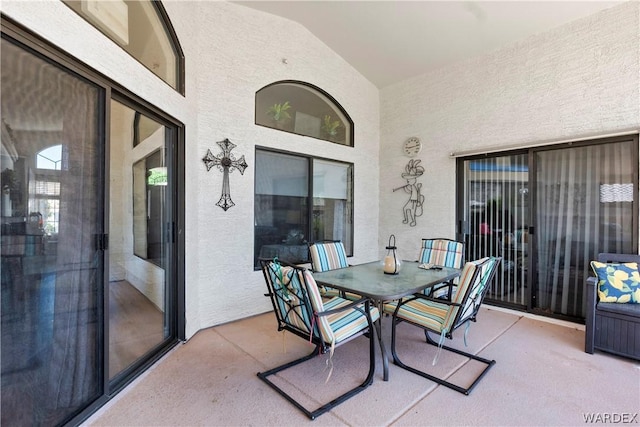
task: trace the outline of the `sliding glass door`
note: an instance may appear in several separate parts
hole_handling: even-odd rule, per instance
[[[79,423],[170,349],[184,333],[183,272],[184,149],[180,123],[99,76],[53,48],[45,49],[29,35],[3,19],[1,46],[1,143],[0,162],[2,195],[0,199],[1,321],[1,424],[9,426],[47,426]]]
[[[0,253],[2,262],[1,321],[2,425],[56,425],[67,421],[103,393],[102,360],[102,323],[103,309],[102,288],[104,249],[103,208],[104,193],[103,144],[100,135],[104,90],[27,49],[3,38],[1,70],[2,92],[1,120],[2,220]]]
[[[538,148],[514,153],[506,153],[459,160],[460,196],[459,211],[460,231],[466,243],[466,257],[470,260],[490,255],[503,257],[502,267],[486,297],[495,304],[525,309],[542,314],[579,320],[585,316],[584,281],[590,273],[589,263],[601,252],[637,253],[638,207],[638,136],[629,136],[610,139]]]
[[[173,141],[176,131],[172,126],[139,111],[135,106],[112,100],[110,104],[110,162],[109,269],[108,291],[109,311],[109,379],[121,377],[142,361],[156,348],[176,337],[175,310],[176,280],[172,279],[175,269],[172,259],[173,253],[173,228],[175,211],[171,208],[175,193],[172,179],[175,173],[171,165]]]
[[[585,317],[584,282],[590,268],[589,264],[600,252],[637,253],[636,239],[638,180],[637,141],[627,141],[535,152],[536,175],[536,257],[537,261],[535,305],[539,310],[574,317]]]
[[[487,297],[505,304],[520,306],[527,306],[527,294],[530,244],[529,231],[531,224],[529,204],[529,180],[528,157],[525,153],[504,156],[476,159],[463,162],[464,172],[465,215],[462,221],[467,260],[473,260],[488,256],[501,256],[503,261]]]

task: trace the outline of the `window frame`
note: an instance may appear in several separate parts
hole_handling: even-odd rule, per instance
[[[347,166],[347,222],[350,226],[347,232],[349,242],[343,241],[347,257],[352,257],[354,250],[354,232],[355,226],[354,221],[355,193],[354,189],[355,169],[355,164],[347,161],[324,157],[316,156],[309,154],[278,149],[270,147],[256,145],[254,155],[256,159],[255,168],[258,167],[257,157],[259,152],[281,154],[295,157],[299,159],[304,159],[307,163],[308,171],[307,194],[306,198],[307,202],[307,229],[304,231],[306,236],[312,236],[314,203],[313,182],[314,184],[314,161],[324,161],[343,165]],[[254,236],[253,240],[254,258],[254,270],[258,270],[257,261],[259,257],[259,249],[256,244],[256,225],[254,225]],[[257,183],[254,181],[254,219],[256,207],[255,202]],[[316,240],[307,240],[307,244],[312,242]],[[255,173],[255,179],[257,180],[258,173]],[[306,259],[305,263],[311,261]]]

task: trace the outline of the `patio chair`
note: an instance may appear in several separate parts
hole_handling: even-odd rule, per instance
[[[266,295],[270,297],[276,317],[279,331],[288,331],[315,345],[314,349],[310,354],[267,371],[258,373],[258,377],[304,413],[312,420],[359,393],[372,384],[375,367],[373,324],[380,316],[377,308],[371,307],[369,298],[362,298],[356,301],[347,300],[340,297],[334,297],[327,301],[323,301],[311,272],[306,269],[282,262],[261,259],[260,262],[268,290]],[[269,377],[325,353],[333,354],[334,348],[360,335],[366,335],[369,339],[369,371],[364,381],[360,384],[336,398],[314,410],[307,409],[292,396],[272,382]]]
[[[463,268],[465,248],[464,242],[443,238],[433,238],[429,239],[422,239],[422,246],[418,262],[441,267]],[[458,280],[455,280],[440,284],[425,290],[425,295],[430,295],[436,298],[444,298],[449,300],[453,292]]]
[[[339,240],[326,240],[309,243],[309,253],[311,261],[312,272],[320,272],[349,267],[347,259],[346,252],[343,243]],[[319,286],[322,297],[329,298],[338,296],[352,300],[359,300],[361,296],[351,293],[347,293],[325,286]]]
[[[385,311],[393,313],[391,350],[395,364],[402,368],[459,392],[468,395],[471,391],[494,364],[496,360],[489,360],[464,351],[443,345],[445,338],[452,339],[453,331],[466,324],[465,337],[465,344],[470,320],[475,322],[481,304],[502,258],[491,257],[465,263],[459,283],[451,301],[433,298],[417,293],[413,297],[397,302],[385,304]],[[405,322],[423,329],[425,333],[427,342],[438,347],[432,364],[435,365],[442,349],[462,355],[487,365],[468,387],[463,387],[404,364],[399,358],[396,349],[397,332],[396,327],[399,322]],[[440,335],[438,343],[430,337],[429,332]]]

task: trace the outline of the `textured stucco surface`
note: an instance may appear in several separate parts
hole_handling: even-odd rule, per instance
[[[222,2],[215,2],[198,5],[197,21],[199,50],[197,67],[198,107],[197,143],[198,161],[209,147],[217,154],[216,142],[226,137],[239,146],[234,149],[236,156],[244,155],[249,166],[243,176],[235,172],[230,175],[231,196],[236,205],[225,213],[215,204],[220,196],[222,176],[216,169],[206,174],[203,164],[194,165],[198,172],[197,182],[188,182],[198,188],[187,230],[189,255],[195,265],[201,327],[217,324],[270,309],[269,301],[263,295],[265,289],[261,272],[252,272],[253,240],[253,201],[255,146],[270,147],[346,161],[354,163],[355,233],[354,263],[369,261],[377,257],[378,193],[379,98],[377,89],[305,29],[293,22],[246,8]],[[273,82],[287,79],[305,81],[323,89],[332,95],[348,112],[355,124],[355,148],[347,147],[254,125],[254,108],[255,92]],[[283,40],[273,37],[274,32],[285,35]]]
[[[259,272],[253,272],[253,202],[255,145],[271,147],[354,163],[355,183],[355,243],[353,263],[371,261],[378,256],[378,215],[379,92],[375,86],[299,24],[237,5],[221,2],[163,1],[185,54],[186,96],[181,96],[59,1],[30,2],[3,1],[1,7],[3,13],[182,122],[185,126],[186,198],[186,336],[190,337],[200,329],[266,311],[272,307],[264,295],[264,280]],[[355,124],[355,147],[346,147],[254,125],[254,93],[265,85],[284,79],[300,80],[314,84],[331,94],[349,113]],[[219,151],[216,142],[228,137],[237,147],[233,154],[244,155],[249,166],[243,176],[236,172],[230,175],[231,196],[236,205],[226,212],[216,206],[222,188],[222,174],[213,168],[209,173],[201,159],[209,148],[216,155]]]
[[[391,232],[395,234],[405,257],[417,257],[421,237],[455,237],[455,160],[448,155],[452,152],[502,146],[525,146],[542,141],[561,140],[608,134],[640,128],[640,2],[629,2],[521,41],[479,57],[473,58],[385,88],[381,90],[380,218],[380,241],[385,242]],[[408,195],[391,190],[404,184],[401,174],[408,160],[401,152],[401,143],[410,136],[418,136],[426,146],[418,156],[426,170],[421,179],[425,197],[425,212],[414,228],[402,224],[402,207]]]

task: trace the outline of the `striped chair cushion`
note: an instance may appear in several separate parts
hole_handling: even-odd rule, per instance
[[[309,247],[313,271],[318,272],[332,270],[340,268],[348,267],[348,264],[345,250],[342,242],[318,242],[310,245]]]
[[[476,270],[489,258],[483,258],[478,260],[466,262],[460,277],[460,281],[453,296],[451,302],[461,304],[465,302],[465,307],[468,303],[468,299],[465,301],[465,297],[469,288],[474,286],[476,282],[482,279],[482,270],[478,275],[474,277]],[[452,306],[444,323],[443,328],[450,332],[460,307],[460,306]]]
[[[446,267],[461,268],[464,254],[464,245],[460,242],[443,239],[423,239],[423,244],[420,255],[419,262],[424,263],[429,263],[440,266]]]
[[[452,298],[452,302],[457,303],[462,303],[463,300],[468,289],[472,284],[473,275],[478,267],[480,265],[489,259],[487,258],[484,258],[473,261],[466,262],[460,277],[460,282],[455,293]],[[483,270],[481,271],[486,271],[483,265]],[[481,273],[479,277],[483,277]]]
[[[449,309],[449,306],[445,304],[431,301],[418,299],[409,302],[402,306],[397,314],[398,318],[404,319],[434,331],[440,333]],[[384,304],[384,311],[393,315],[398,304],[398,300]]]
[[[464,256],[464,247],[463,243],[446,239],[423,239],[419,262],[432,264],[445,267],[462,268]],[[434,291],[432,295],[431,289],[425,289],[424,294],[432,296],[436,298],[448,296],[449,289],[445,287]],[[454,285],[458,283],[459,279],[453,279]],[[455,286],[452,291],[455,291]]]
[[[362,312],[354,308],[330,315],[319,317],[317,322],[323,341],[328,344],[337,344],[358,332],[368,328],[368,323],[366,317]],[[314,278],[310,271],[304,271],[312,307],[315,312],[322,312],[340,308],[352,303],[352,301],[338,297],[334,297],[327,301],[323,301]],[[373,306],[370,311],[371,317],[374,322],[379,318],[379,311]]]
[[[500,259],[492,257],[490,258],[485,258],[475,261],[475,263],[480,265],[481,270],[479,274],[479,277],[465,302],[465,304],[462,309],[462,313],[459,318],[463,319],[472,314],[477,306],[481,303],[481,299],[476,297],[482,294],[485,288],[490,285],[489,281],[491,274],[499,260]]]
[[[445,332],[446,333],[450,332],[460,307],[455,305],[449,305],[434,301],[417,299],[408,302],[401,306],[397,313],[397,317],[417,324],[439,333]],[[461,304],[468,289],[474,281],[474,275],[479,265],[483,263],[486,259],[468,262],[464,265],[456,291],[453,295],[452,302]],[[393,314],[397,306],[397,302],[385,303],[384,311]],[[481,278],[477,275],[476,280]]]
[[[318,242],[310,245],[309,248],[312,265],[312,270],[318,272],[331,270],[348,267],[349,265],[347,261],[346,252],[342,242]],[[324,286],[320,286],[320,291],[323,297],[330,298],[337,296],[342,296],[341,292],[333,288]],[[358,294],[346,293],[345,298],[352,300],[356,300],[361,298]]]
[[[294,268],[287,266],[283,267],[275,266],[271,264],[269,270],[270,277],[277,295],[277,302],[278,310],[284,322],[304,332],[309,333],[311,329],[313,312],[311,312],[311,307],[305,303],[306,301],[299,277],[294,274]]]

